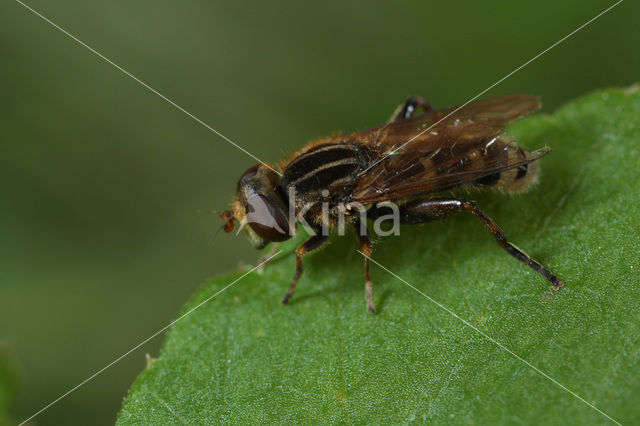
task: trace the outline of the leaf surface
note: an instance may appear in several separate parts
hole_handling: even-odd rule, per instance
[[[119,413],[118,424],[295,423],[517,423],[576,424],[611,423],[607,418],[487,338],[377,266],[372,267],[377,315],[371,316],[365,310],[362,262],[353,234],[333,238],[329,247],[304,259],[306,269],[290,306],[279,305],[295,268],[291,243],[261,274],[251,273],[170,328],[160,356],[137,377]],[[533,115],[509,126],[509,134],[530,150],[548,145],[554,152],[540,161],[540,183],[523,194],[481,193],[467,194],[505,230],[508,238],[567,282],[566,287],[553,295],[546,280],[502,251],[476,218],[462,213],[438,223],[401,227],[401,236],[377,239],[372,258],[469,323],[621,423],[637,423],[640,388],[640,94],[637,88],[602,90],[572,102],[551,115]],[[246,270],[211,280],[187,303],[184,313],[240,276]]]

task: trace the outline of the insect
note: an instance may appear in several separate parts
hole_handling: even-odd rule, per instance
[[[546,146],[530,153],[503,135],[506,124],[540,108],[538,97],[529,95],[507,95],[472,102],[462,107],[435,109],[423,98],[412,96],[395,110],[390,121],[378,127],[348,135],[339,135],[314,141],[279,162],[280,174],[270,164],[260,163],[250,168],[240,176],[231,209],[220,214],[225,232],[232,232],[236,220],[242,224],[244,233],[255,247],[262,248],[268,243],[287,240],[293,235],[296,223],[303,218],[316,233],[296,249],[296,270],[282,304],[288,303],[303,272],[302,256],[324,244],[329,236],[322,229],[335,227],[341,214],[348,225],[355,226],[364,260],[365,294],[368,312],[375,313],[369,263],[371,239],[356,205],[365,206],[368,218],[379,218],[390,211],[386,201],[395,203],[400,224],[418,224],[443,219],[455,212],[469,212],[479,219],[492,233],[500,247],[550,281],[555,291],[565,284],[554,274],[507,240],[501,228],[472,202],[463,198],[442,196],[437,193],[459,189],[480,189],[495,188],[512,192],[521,191],[532,183],[536,170],[536,161],[551,151]]]

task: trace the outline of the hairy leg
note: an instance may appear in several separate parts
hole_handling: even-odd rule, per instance
[[[368,231],[365,223],[362,228],[359,221],[354,224],[360,245],[360,250],[365,256],[364,264],[365,286],[365,294],[367,309],[371,314],[375,314],[375,310],[372,293],[372,282],[370,274],[370,257],[372,249],[371,248],[371,241],[368,234]]]
[[[303,272],[302,257],[304,255],[310,251],[319,247],[327,240],[327,236],[322,235],[321,233],[317,233],[316,235],[311,237],[304,243],[296,249],[296,272],[293,278],[288,291],[281,301],[283,304],[287,304],[290,299],[293,295],[298,281]]]
[[[473,203],[465,199],[459,198],[436,198],[417,201],[402,206],[400,210],[400,221],[403,223],[410,223],[414,224],[443,219],[452,213],[457,212],[470,212],[482,221],[492,234],[501,248],[505,249],[508,253],[540,274],[553,284],[553,289],[557,290],[564,285],[564,282],[558,279],[556,275],[544,267],[506,239],[505,234],[499,226]]]
[[[434,110],[428,101],[423,98],[415,96],[410,96],[405,102],[397,107],[392,116],[389,122],[395,122],[400,121],[411,118],[418,108],[422,108],[426,112],[432,111]]]

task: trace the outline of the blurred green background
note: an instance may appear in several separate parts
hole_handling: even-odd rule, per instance
[[[171,321],[188,298],[208,277],[255,261],[257,255],[242,238],[222,234],[212,239],[221,222],[210,210],[226,208],[240,173],[256,162],[12,0],[0,2],[1,113],[0,178],[2,205],[0,212],[0,341],[13,360],[19,385],[12,415],[21,421]],[[457,2],[285,2],[57,1],[31,0],[26,3],[263,160],[274,162],[307,140],[339,130],[352,131],[380,124],[410,93],[425,96],[437,107],[464,102],[609,6],[613,1]],[[574,97],[599,87],[629,85],[640,80],[638,4],[628,0],[486,94],[521,92],[541,95],[546,113]],[[36,424],[111,424],[131,382],[144,366],[144,353],[156,354],[162,337],[158,337],[37,417]]]

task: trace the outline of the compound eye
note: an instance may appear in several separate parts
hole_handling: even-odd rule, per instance
[[[239,180],[238,179],[237,190],[239,191],[245,183],[256,175],[259,165],[258,163],[245,171],[241,176]]]
[[[265,197],[261,195],[256,195],[247,200],[246,208],[246,220],[248,225],[262,238],[268,241],[275,242],[284,241],[290,238],[289,229],[289,225],[283,212],[275,206]]]

